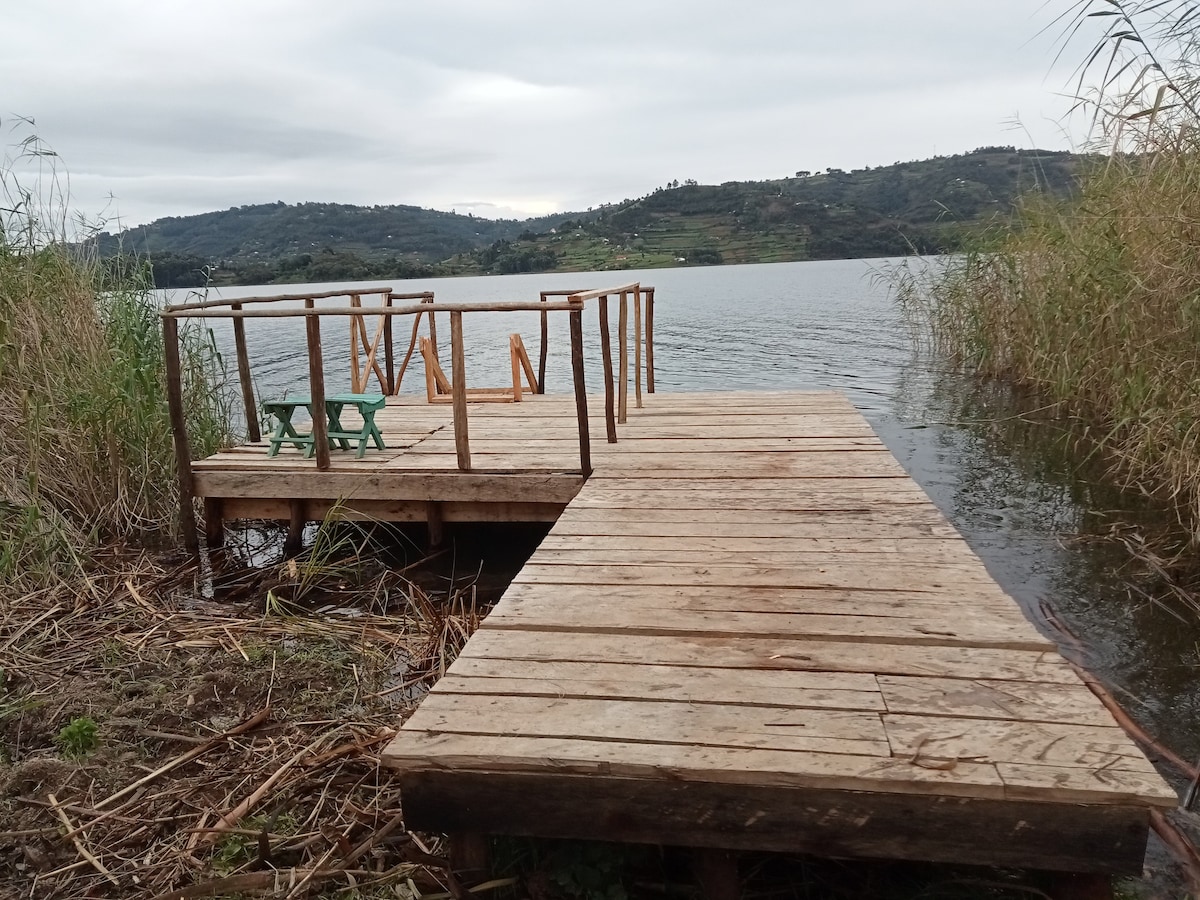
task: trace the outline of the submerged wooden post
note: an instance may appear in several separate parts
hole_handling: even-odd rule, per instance
[[[205,542],[207,549],[212,550],[220,549],[224,544],[224,527],[223,502],[222,498],[205,497],[203,503],[204,508]]]
[[[619,350],[619,375],[618,412],[618,424],[625,424],[627,416],[628,380],[628,294],[623,291],[620,295],[619,308],[619,332],[618,336]]]
[[[308,354],[312,424],[312,436],[317,470],[328,470],[331,464],[329,448],[327,421],[325,409],[325,393],[320,318],[313,310],[313,302],[310,298],[306,303],[306,308],[311,311],[306,315],[306,330]]]
[[[467,402],[465,378],[465,360],[462,327],[462,311],[452,309],[450,313],[452,368],[452,395],[455,442],[459,469],[463,471],[470,471],[471,467],[467,415]]]
[[[186,420],[183,407],[182,383],[177,320],[171,316],[163,316],[164,350],[170,423],[175,452],[180,507],[179,524],[185,547],[192,554],[198,553],[199,543],[194,511],[194,494],[189,445],[186,430]]]
[[[608,443],[617,443],[618,439],[617,432],[614,405],[613,375],[608,310],[608,296],[600,296],[599,301],[599,318],[602,364],[604,383],[606,432]]]
[[[579,430],[580,462],[581,472],[584,478],[590,477],[592,470],[590,452],[590,441],[584,365],[582,330],[582,302],[579,309],[570,311],[571,358]]]
[[[655,289],[651,287],[646,289],[647,298],[646,307],[646,374],[647,392],[651,394],[655,393],[654,348],[653,336],[654,302]]]
[[[239,379],[242,394],[247,427],[247,439],[255,444],[261,440],[261,436],[257,406],[255,400],[246,340],[244,319],[236,315],[233,320],[233,327]],[[235,312],[242,310],[242,303],[231,303],[231,309]]]
[[[539,361],[537,381],[537,394],[545,394],[545,377],[548,355],[548,314],[543,309],[540,313],[540,338]],[[544,290],[540,295],[540,301],[545,304],[548,298]]]
[[[393,337],[393,316],[387,314],[386,318],[384,338],[385,364],[387,378],[386,393],[392,396],[396,391]],[[390,309],[393,304],[390,292],[386,296],[385,307]]]
[[[641,409],[643,405],[642,398],[642,374],[641,370],[642,352],[641,346],[642,340],[642,316],[641,292],[640,286],[634,290],[634,368],[635,402],[636,408]]]

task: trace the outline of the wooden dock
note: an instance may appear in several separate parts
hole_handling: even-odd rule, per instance
[[[1176,796],[1049,641],[1039,634],[843,396],[834,393],[656,394],[630,416],[618,445],[597,445],[594,470],[479,631],[387,749],[385,762],[400,772],[408,827],[454,832],[562,836],[676,845],[1009,865],[1075,872],[1132,873],[1141,869],[1150,807],[1175,806]],[[540,399],[472,413],[474,447],[497,465],[560,453],[569,464],[573,432],[537,416],[566,400]],[[420,467],[453,450],[430,437]]]
[[[1050,641],[1038,633],[843,396],[829,392],[653,394],[653,288],[632,284],[606,290],[544,292],[537,303],[437,304],[431,294],[403,295],[382,288],[369,310],[353,292],[348,306],[320,310],[316,303],[343,293],[203,302],[168,307],[162,314],[185,540],[198,544],[191,501],[202,497],[210,547],[220,540],[227,518],[290,520],[296,546],[305,524],[336,508],[343,517],[427,523],[434,543],[445,523],[540,521],[554,526],[444,677],[400,730],[383,759],[401,778],[407,827],[450,832],[459,847],[478,847],[480,834],[512,834],[859,857],[1004,865],[1090,875],[1100,898],[1107,875],[1141,870],[1151,808],[1175,806],[1176,796]],[[271,459],[260,435],[243,319],[305,316],[311,409],[326,410],[321,323],[350,322],[352,389],[361,394],[376,377],[388,401],[375,418],[388,447],[356,454],[331,448],[322,413],[312,422],[313,460],[288,447]],[[232,317],[250,443],[194,462],[189,451],[179,356],[178,318]],[[513,338],[511,403],[472,403],[461,344],[463,312],[541,311],[537,394],[522,398],[519,338]],[[548,314],[570,316],[572,395],[545,395]],[[423,318],[427,317],[428,397],[398,394]],[[604,397],[585,394],[583,314],[598,307],[598,341],[586,344],[603,368]],[[437,383],[435,320],[445,310],[451,320],[452,386]],[[413,321],[409,353],[397,368],[391,328],[397,316]],[[619,366],[613,367],[608,297],[619,298]],[[364,318],[378,316],[373,339]]]

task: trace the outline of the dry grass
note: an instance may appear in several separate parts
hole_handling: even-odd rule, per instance
[[[354,585],[342,578],[350,557],[330,566],[328,580],[344,597],[323,589],[324,575],[287,563],[235,578],[239,603],[199,599],[198,573],[192,566],[142,555],[109,558],[79,591],[53,590],[0,598],[0,822],[0,895],[28,897],[306,895],[338,890],[343,897],[392,895],[411,878],[425,893],[459,889],[441,870],[440,843],[405,832],[397,785],[377,758],[401,719],[452,658],[478,622],[470,585],[459,585],[439,599],[382,567],[365,568]],[[302,588],[341,607],[352,595],[361,606],[301,615],[294,597]],[[86,753],[74,759],[60,734],[82,720],[96,723],[95,738],[81,740]]]
[[[44,199],[63,200],[52,168],[34,191],[23,188],[13,171],[22,161],[54,159],[33,137],[22,144],[23,151],[0,162],[0,585],[10,590],[38,590],[87,570],[89,552],[107,542],[170,540],[175,523],[177,490],[166,400],[162,334],[157,305],[144,268],[118,269],[87,252],[59,213],[43,211]],[[201,331],[192,330],[184,337],[185,403],[195,450],[209,453],[231,437],[221,364]]]

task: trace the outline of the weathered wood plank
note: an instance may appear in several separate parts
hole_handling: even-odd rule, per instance
[[[967,608],[970,618],[980,621],[1027,623],[1027,619],[1000,587],[983,585],[969,590],[923,591],[880,591],[841,589],[818,589],[744,586],[734,589],[724,586],[644,586],[636,590],[627,585],[566,585],[550,583],[514,583],[509,586],[497,608],[513,611],[531,606],[571,606],[586,604],[604,607],[619,616],[626,607],[643,605],[664,615],[686,618],[691,611],[717,611],[868,616],[919,619],[932,628],[955,616],[962,618]]]
[[[854,588],[868,590],[927,590],[953,585],[991,585],[986,570],[947,565],[868,567],[860,563],[829,562],[804,567],[724,566],[713,565],[645,566],[603,565],[580,566],[542,563],[535,558],[521,570],[516,580],[522,583],[548,582],[561,584],[704,585],[829,588]]]
[[[888,757],[891,751],[878,714],[864,711],[688,703],[671,700],[634,700],[573,697],[570,701],[534,696],[474,695],[431,691],[406,724],[407,729],[443,734],[512,735],[536,737],[700,745],[710,747],[783,749],[833,754]]]
[[[358,497],[375,500],[427,500],[483,502],[518,502],[534,500],[538,502],[566,504],[577,494],[583,482],[578,475],[510,475],[386,473],[373,468],[360,474],[336,472],[287,473],[265,478],[261,472],[249,473],[204,471],[195,473],[201,495],[215,497],[236,497],[329,499]]]
[[[488,616],[488,627],[553,634],[577,631],[599,634],[652,636],[761,637],[813,638],[864,643],[903,643],[914,646],[982,647],[1027,650],[1054,650],[1054,645],[1024,622],[975,621],[962,618],[930,625],[927,620],[896,617],[753,612],[695,611],[676,617],[665,616],[661,609],[631,605],[621,608],[588,606],[583,608],[508,606],[503,604]]]
[[[455,771],[400,774],[408,828],[455,832],[473,827],[496,833],[816,854],[823,856],[892,858],[1123,874],[1141,872],[1149,816],[1145,809],[1117,806],[1038,803],[911,794],[809,789],[785,790],[775,786],[679,782],[671,779],[618,778],[609,776],[511,773],[500,779],[486,773]]]
[[[776,669],[971,678],[985,671],[991,679],[1074,684],[1079,680],[1064,659],[1052,652],[880,644],[862,645],[849,642],[755,638],[708,638],[701,636],[615,636],[595,634],[557,634],[550,638],[482,627],[462,651],[462,656],[504,659],[637,663],[649,660],[668,665],[693,665],[721,668]]]
[[[785,788],[855,789],[866,778],[878,783],[880,792],[908,794],[942,794],[960,797],[1004,798],[1004,785],[993,765],[965,763],[956,771],[924,767],[906,761],[847,753],[827,754],[770,749],[509,736],[444,734],[405,729],[384,749],[383,764],[409,771],[465,771],[540,772],[553,764],[555,772],[592,776],[611,776],[725,784],[754,784]]]
[[[1105,726],[985,719],[968,719],[939,716],[893,714],[888,712],[883,719],[894,755],[931,761],[948,760],[954,761],[1031,763],[1070,768],[1102,769],[1116,768],[1153,775],[1155,770],[1116,723]]]
[[[962,680],[879,675],[878,680],[888,711],[894,714],[908,714],[950,716],[960,718],[992,718],[1021,721],[1108,726],[1114,725],[1112,717],[1083,683],[1057,684],[1050,688],[1043,685],[1009,681],[997,681],[984,678]]]
[[[291,505],[298,502],[303,508],[305,521],[323,521],[335,508],[341,517],[349,521],[426,522],[430,500],[375,501],[366,499],[289,501],[285,499],[227,498],[221,501],[225,519],[261,519],[286,521],[291,518]],[[506,523],[517,522],[554,522],[561,512],[562,506],[558,504],[512,502],[462,502],[452,501],[439,504],[442,520],[448,522]]]
[[[670,697],[690,703],[717,703],[731,706],[746,705],[820,708],[882,712],[886,709],[872,675],[853,673],[823,673],[713,669],[697,667],[564,662],[539,662],[464,658],[436,684],[436,691],[453,693],[642,700]]]

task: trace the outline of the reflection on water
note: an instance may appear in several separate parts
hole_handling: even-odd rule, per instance
[[[975,549],[999,583],[1040,623],[1043,603],[1081,637],[1089,652],[1089,666],[1111,685],[1134,717],[1187,757],[1200,756],[1200,737],[1188,727],[1200,714],[1198,631],[1138,592],[1146,588],[1125,555],[1110,543],[1080,539],[1107,533],[1115,521],[1138,516],[1154,521],[1156,510],[1099,484],[1095,470],[1060,426],[1005,389],[945,373],[913,354],[907,329],[878,274],[887,262],[857,260],[595,274],[553,274],[390,282],[399,291],[433,290],[442,301],[535,300],[542,289],[598,287],[637,280],[657,288],[655,331],[656,380],[659,391],[763,389],[836,389],[847,393],[899,459]],[[249,320],[248,341],[260,396],[307,392],[304,329],[300,319]],[[465,316],[468,384],[502,385],[508,377],[507,334],[519,330],[536,360],[537,313]],[[322,333],[330,390],[348,389],[347,322],[326,320]],[[566,391],[571,387],[566,315],[552,315],[547,390]],[[294,287],[225,290],[224,298],[304,289]],[[424,391],[420,365],[406,377],[404,391]],[[586,315],[585,342],[596,343],[595,306]],[[409,324],[396,323],[397,355],[407,347]],[[218,343],[229,352],[229,329],[216,325]],[[599,365],[589,360],[589,386],[597,389]],[[442,322],[442,345],[448,346],[448,323]]]

